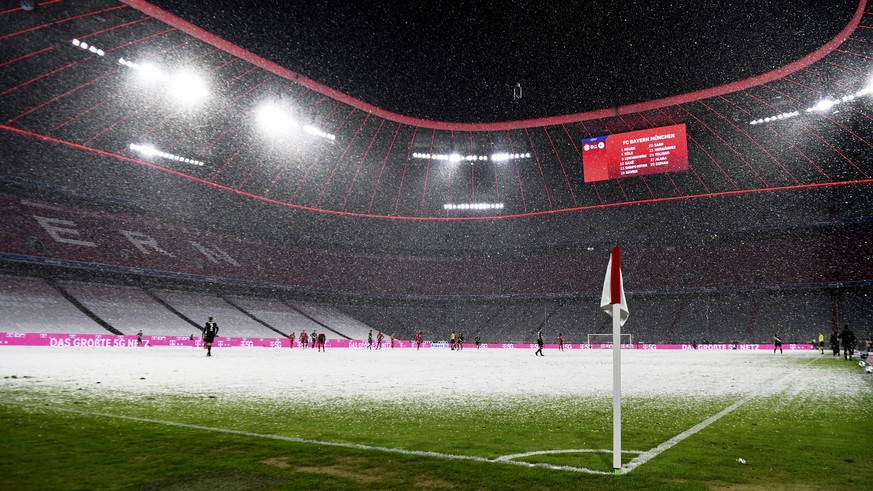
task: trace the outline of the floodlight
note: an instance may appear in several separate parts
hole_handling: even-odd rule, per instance
[[[147,64],[137,65],[132,63],[130,66],[137,69],[137,70],[141,75],[144,78],[148,80],[164,80],[168,77],[159,68],[151,64],[145,63]]]
[[[869,94],[873,93],[873,78],[871,78],[871,79],[865,87],[857,91],[854,95],[857,97],[862,97]]]
[[[286,132],[295,129],[299,127],[298,123],[282,108],[274,104],[266,104],[259,109],[258,114],[258,120],[262,129],[270,133],[276,134]]]
[[[828,110],[833,107],[837,103],[834,100],[827,98],[821,100],[814,106],[814,110],[823,112]]]
[[[162,153],[150,145],[141,145],[131,144],[130,147],[131,149],[139,152],[147,156],[153,156],[158,155]]]
[[[170,82],[168,89],[172,97],[179,102],[185,105],[192,105],[197,103],[208,97],[209,92],[203,80],[198,76],[189,72],[183,72],[173,77]]]

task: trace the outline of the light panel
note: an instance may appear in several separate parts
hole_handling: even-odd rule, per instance
[[[149,144],[130,144],[129,148],[134,151],[146,156],[153,156],[197,166],[202,166],[206,164],[202,161],[188,158],[164,152]]]
[[[463,161],[467,162],[504,161],[519,159],[530,158],[531,153],[513,153],[499,152],[495,153],[490,156],[486,155],[463,155],[456,152],[450,153],[428,153],[416,152],[412,154],[412,158],[417,159],[423,159],[441,161],[446,161],[455,163]]]
[[[823,113],[829,111],[835,106],[846,103],[873,93],[873,80],[867,86],[855,92],[838,97],[825,96],[814,105],[805,109],[805,113]],[[802,111],[791,111],[750,121],[749,125],[756,125],[793,118],[800,115]]]
[[[448,203],[444,205],[444,210],[454,211],[459,210],[463,211],[472,210],[476,211],[483,210],[501,210],[505,207],[503,203],[460,203],[458,204]]]
[[[72,45],[80,48],[102,57],[106,53],[102,50],[93,45],[89,45],[87,42],[81,41],[77,39],[72,39]]]

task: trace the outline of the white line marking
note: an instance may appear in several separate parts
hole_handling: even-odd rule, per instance
[[[118,419],[192,429],[299,443],[420,456],[451,460],[465,460],[479,462],[504,464],[601,475],[613,475],[612,471],[602,471],[588,468],[516,461],[511,459],[540,454],[553,453],[594,453],[609,452],[613,450],[595,449],[575,449],[531,452],[507,455],[491,459],[483,457],[373,446],[360,444],[323,441],[251,432],[130,416],[87,411],[43,405],[30,404],[0,400],[0,404],[62,412]],[[621,467],[621,473],[626,474],[687,438],[697,433],[716,421],[759,395],[753,394],[736,402],[691,428],[673,437],[654,448],[644,452],[634,451],[625,451],[621,453],[639,453],[640,455]],[[771,385],[780,386],[782,381],[794,374],[788,373]],[[813,358],[807,366],[819,358]]]
[[[464,460],[487,463],[494,463],[530,467],[534,467],[583,473],[608,475],[613,473],[586,468],[569,466],[560,466],[543,463],[534,463],[497,459],[489,459],[484,457],[450,454],[435,452],[373,446],[360,444],[324,441],[243,431],[162,420],[106,413],[87,411],[44,405],[30,404],[0,400],[0,404],[76,414],[126,420],[131,421],[222,433],[251,437],[263,438],[298,443],[338,447],[361,450],[365,450],[436,458],[450,460]],[[585,450],[573,450],[573,452],[584,452]]]
[[[501,456],[493,460],[500,461],[509,460],[531,456],[537,455],[552,454],[579,453],[612,453],[612,449],[563,449],[559,450],[546,450],[526,452]],[[640,454],[644,453],[643,451],[631,450],[622,450],[622,453],[633,454]]]
[[[726,408],[689,429],[673,437],[659,445],[643,453],[626,464],[621,467],[621,473],[626,474],[682,441],[702,430],[722,417],[726,415],[753,399],[761,394],[752,394],[732,404]],[[781,382],[785,379],[794,374],[790,372],[768,386],[782,386]],[[803,366],[809,365],[819,358],[814,358]]]

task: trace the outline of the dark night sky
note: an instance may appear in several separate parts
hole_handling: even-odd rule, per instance
[[[246,0],[221,2],[208,0],[153,0],[154,4],[261,56],[368,103],[400,114],[442,121],[489,122],[551,116],[651,100],[718,85],[763,73],[806,55],[834,37],[848,23],[858,3],[852,0],[751,0],[727,2],[672,1],[552,2],[395,2]],[[522,84],[523,99],[513,102],[514,84]]]

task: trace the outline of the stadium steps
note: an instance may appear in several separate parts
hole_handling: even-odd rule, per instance
[[[564,306],[564,302],[559,301],[538,325],[533,333],[529,334],[529,337],[524,340],[525,343],[535,343],[537,338],[537,333],[541,328],[545,329],[549,320]]]
[[[667,339],[675,339],[678,328],[681,322],[687,308],[691,304],[692,300],[686,299],[681,305],[669,328],[667,332]]]
[[[163,299],[158,296],[148,289],[143,290],[153,299],[173,313],[182,319],[202,332],[203,328],[197,323],[176,309]]]
[[[309,320],[330,331],[336,334],[344,339],[351,340],[352,338],[332,328],[326,324],[315,318],[311,316],[305,312],[291,304],[283,300],[281,302]]]
[[[47,283],[56,290],[68,301],[89,318],[111,333],[117,335],[123,335],[123,333],[101,318],[84,305],[63,287],[52,280],[48,280]]]
[[[491,323],[500,316],[502,307],[498,304],[490,307],[486,314],[486,318],[485,321],[475,328],[472,334],[473,340],[477,336],[481,337]],[[493,309],[493,312],[490,310]]]
[[[281,335],[286,338],[288,337],[288,334],[283,332],[257,317],[239,305],[225,297],[221,296],[220,298],[235,308],[242,313],[261,325]]]

